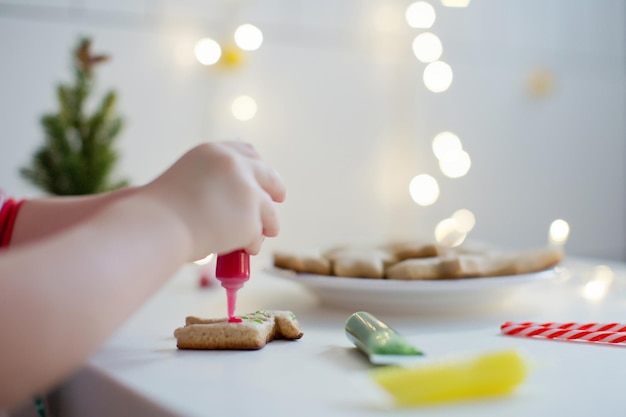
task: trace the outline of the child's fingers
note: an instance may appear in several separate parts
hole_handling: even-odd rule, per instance
[[[258,237],[260,238],[255,239],[251,244],[244,248],[248,254],[253,255],[253,256],[258,254],[259,253],[264,239],[262,237]]]
[[[249,143],[239,140],[234,140],[236,141],[223,142],[224,145],[229,147],[237,151],[241,154],[245,156],[254,159],[259,160],[261,159],[260,155],[253,145]]]
[[[254,165],[254,174],[257,181],[263,189],[271,198],[275,202],[283,202],[286,197],[286,189],[283,180],[277,172],[266,164],[261,161]]]
[[[272,201],[267,198],[262,201],[260,209],[261,209],[262,235],[268,237],[274,237],[278,235],[280,228],[277,211]]]
[[[238,141],[224,142],[225,145],[237,151],[241,154],[254,160],[252,162],[254,175],[260,185],[271,197],[276,202],[283,202],[286,196],[286,190],[282,179],[278,173],[266,163],[262,161],[260,155],[251,144],[237,140]]]

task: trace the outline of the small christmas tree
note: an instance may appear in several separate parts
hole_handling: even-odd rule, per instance
[[[97,193],[112,190],[126,185],[128,181],[111,182],[110,177],[118,156],[112,145],[122,127],[122,119],[115,114],[116,94],[113,90],[107,93],[91,115],[87,114],[85,108],[94,85],[94,67],[110,59],[105,55],[91,55],[91,39],[82,38],[74,52],[73,61],[75,77],[74,84],[60,84],[57,88],[57,98],[60,106],[57,113],[44,115],[41,120],[45,135],[45,142],[34,154],[30,166],[21,168],[20,172],[22,176],[46,192],[56,195],[80,195]]]

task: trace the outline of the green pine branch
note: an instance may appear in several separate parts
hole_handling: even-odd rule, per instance
[[[108,60],[107,56],[90,54],[91,40],[83,37],[74,52],[74,84],[59,84],[56,93],[59,108],[56,113],[46,114],[41,119],[44,136],[44,144],[35,152],[29,165],[20,169],[21,175],[42,190],[55,195],[78,195],[91,194],[108,191],[122,187],[129,183],[125,180],[114,182],[111,177],[119,157],[114,147],[115,141],[123,127],[123,119],[116,114],[117,94],[113,91],[107,92],[96,107],[92,114],[86,114],[85,108],[90,97],[95,83],[94,70],[95,66]]]

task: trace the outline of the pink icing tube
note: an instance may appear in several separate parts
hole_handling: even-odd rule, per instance
[[[216,266],[216,279],[221,282],[222,287],[226,289],[227,297],[228,314],[229,322],[241,322],[241,319],[235,317],[236,302],[238,290],[242,288],[245,282],[249,279],[250,273],[250,269],[249,254],[244,250],[237,250],[230,253],[218,256]]]

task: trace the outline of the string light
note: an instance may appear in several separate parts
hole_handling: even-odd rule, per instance
[[[450,86],[453,80],[453,72],[450,65],[440,60],[443,53],[443,46],[438,36],[430,32],[425,32],[416,36],[412,43],[412,49],[415,56],[419,61],[428,64],[423,71],[423,81],[427,89],[435,93],[446,91]],[[457,135],[448,131],[439,133],[433,140],[432,145],[433,152],[439,161],[439,166],[442,173],[451,178],[457,178],[466,175],[471,166],[471,159],[468,153],[464,150],[461,142]],[[442,245],[452,247],[460,245],[466,238],[475,225],[476,220],[474,214],[466,209],[459,209],[451,217],[444,219],[438,223],[435,229],[435,239]],[[423,206],[433,204],[439,197],[439,187],[437,181],[429,175],[421,174],[412,179],[409,185],[409,189],[411,196],[416,203]],[[413,3],[406,9],[405,18],[411,28],[429,29],[436,21],[436,14],[433,6],[424,1],[418,1]],[[452,7],[466,7],[470,0],[442,0],[445,6]]]
[[[437,60],[441,57],[443,50],[441,41],[435,34],[428,32],[415,36],[412,46],[413,52],[417,59],[422,62],[427,63],[433,62]]]
[[[207,66],[212,65],[219,61],[222,54],[221,48],[219,44],[214,40],[209,38],[203,38],[196,42],[194,50],[197,60],[202,64]]]
[[[413,178],[410,182],[409,187],[409,191],[412,198],[419,206],[427,206],[432,204],[437,201],[440,192],[439,190],[439,186],[435,178],[426,174],[421,174]]]
[[[441,160],[454,157],[456,154],[460,153],[463,149],[462,144],[460,140],[457,135],[449,131],[445,131],[440,133],[435,136],[432,142],[432,148],[434,153],[438,160]]]
[[[409,26],[413,28],[428,29],[434,24],[436,17],[436,13],[434,7],[430,4],[424,1],[417,1],[408,6],[405,13],[406,20]]]
[[[461,231],[457,222],[454,218],[447,218],[438,223],[435,229],[435,235],[436,241],[442,245],[450,247],[454,247],[460,245],[465,239],[468,234]]]
[[[471,159],[468,153],[462,150],[456,154],[452,157],[443,159],[439,161],[439,166],[443,174],[450,178],[458,178],[466,175],[469,170],[471,166]]]
[[[253,51],[258,49],[261,45],[263,41],[263,35],[260,29],[255,26],[251,24],[245,24],[238,27],[234,35],[235,42],[240,49],[247,51]]]
[[[426,87],[433,92],[437,93],[442,92],[447,90],[451,84],[453,79],[453,73],[451,67],[446,63],[442,61],[436,61],[427,65],[423,74],[423,79]]]
[[[466,209],[460,209],[453,213],[452,217],[455,221],[457,225],[459,231],[464,233],[468,233],[474,228],[475,224],[475,216],[470,210]]]
[[[257,106],[256,102],[253,98],[244,95],[237,98],[233,101],[231,108],[232,113],[235,118],[241,121],[247,121],[253,118],[256,114],[257,110]]]
[[[222,66],[232,68],[239,66],[243,60],[243,56],[242,51],[253,51],[258,49],[261,45],[263,41],[263,35],[260,29],[253,25],[249,24],[245,24],[238,27],[234,34],[235,45],[227,45],[222,47],[219,43],[210,38],[202,38],[196,42],[194,50],[196,58],[202,65],[213,65],[219,62]]]
[[[455,211],[451,217],[444,219],[438,223],[435,229],[435,238],[437,242],[445,246],[452,247],[460,245],[466,238],[469,233],[475,226],[475,216],[469,209],[460,209]]]
[[[549,240],[552,244],[559,245],[563,245],[567,240],[569,236],[570,230],[569,224],[565,220],[561,219],[555,219],[551,224],[549,230]]]
[[[462,144],[458,136],[451,132],[446,131],[437,134],[433,140],[432,145],[433,152],[439,161],[439,167],[443,174],[451,178],[458,178],[467,174],[471,166],[471,159],[468,153],[463,150]]]

